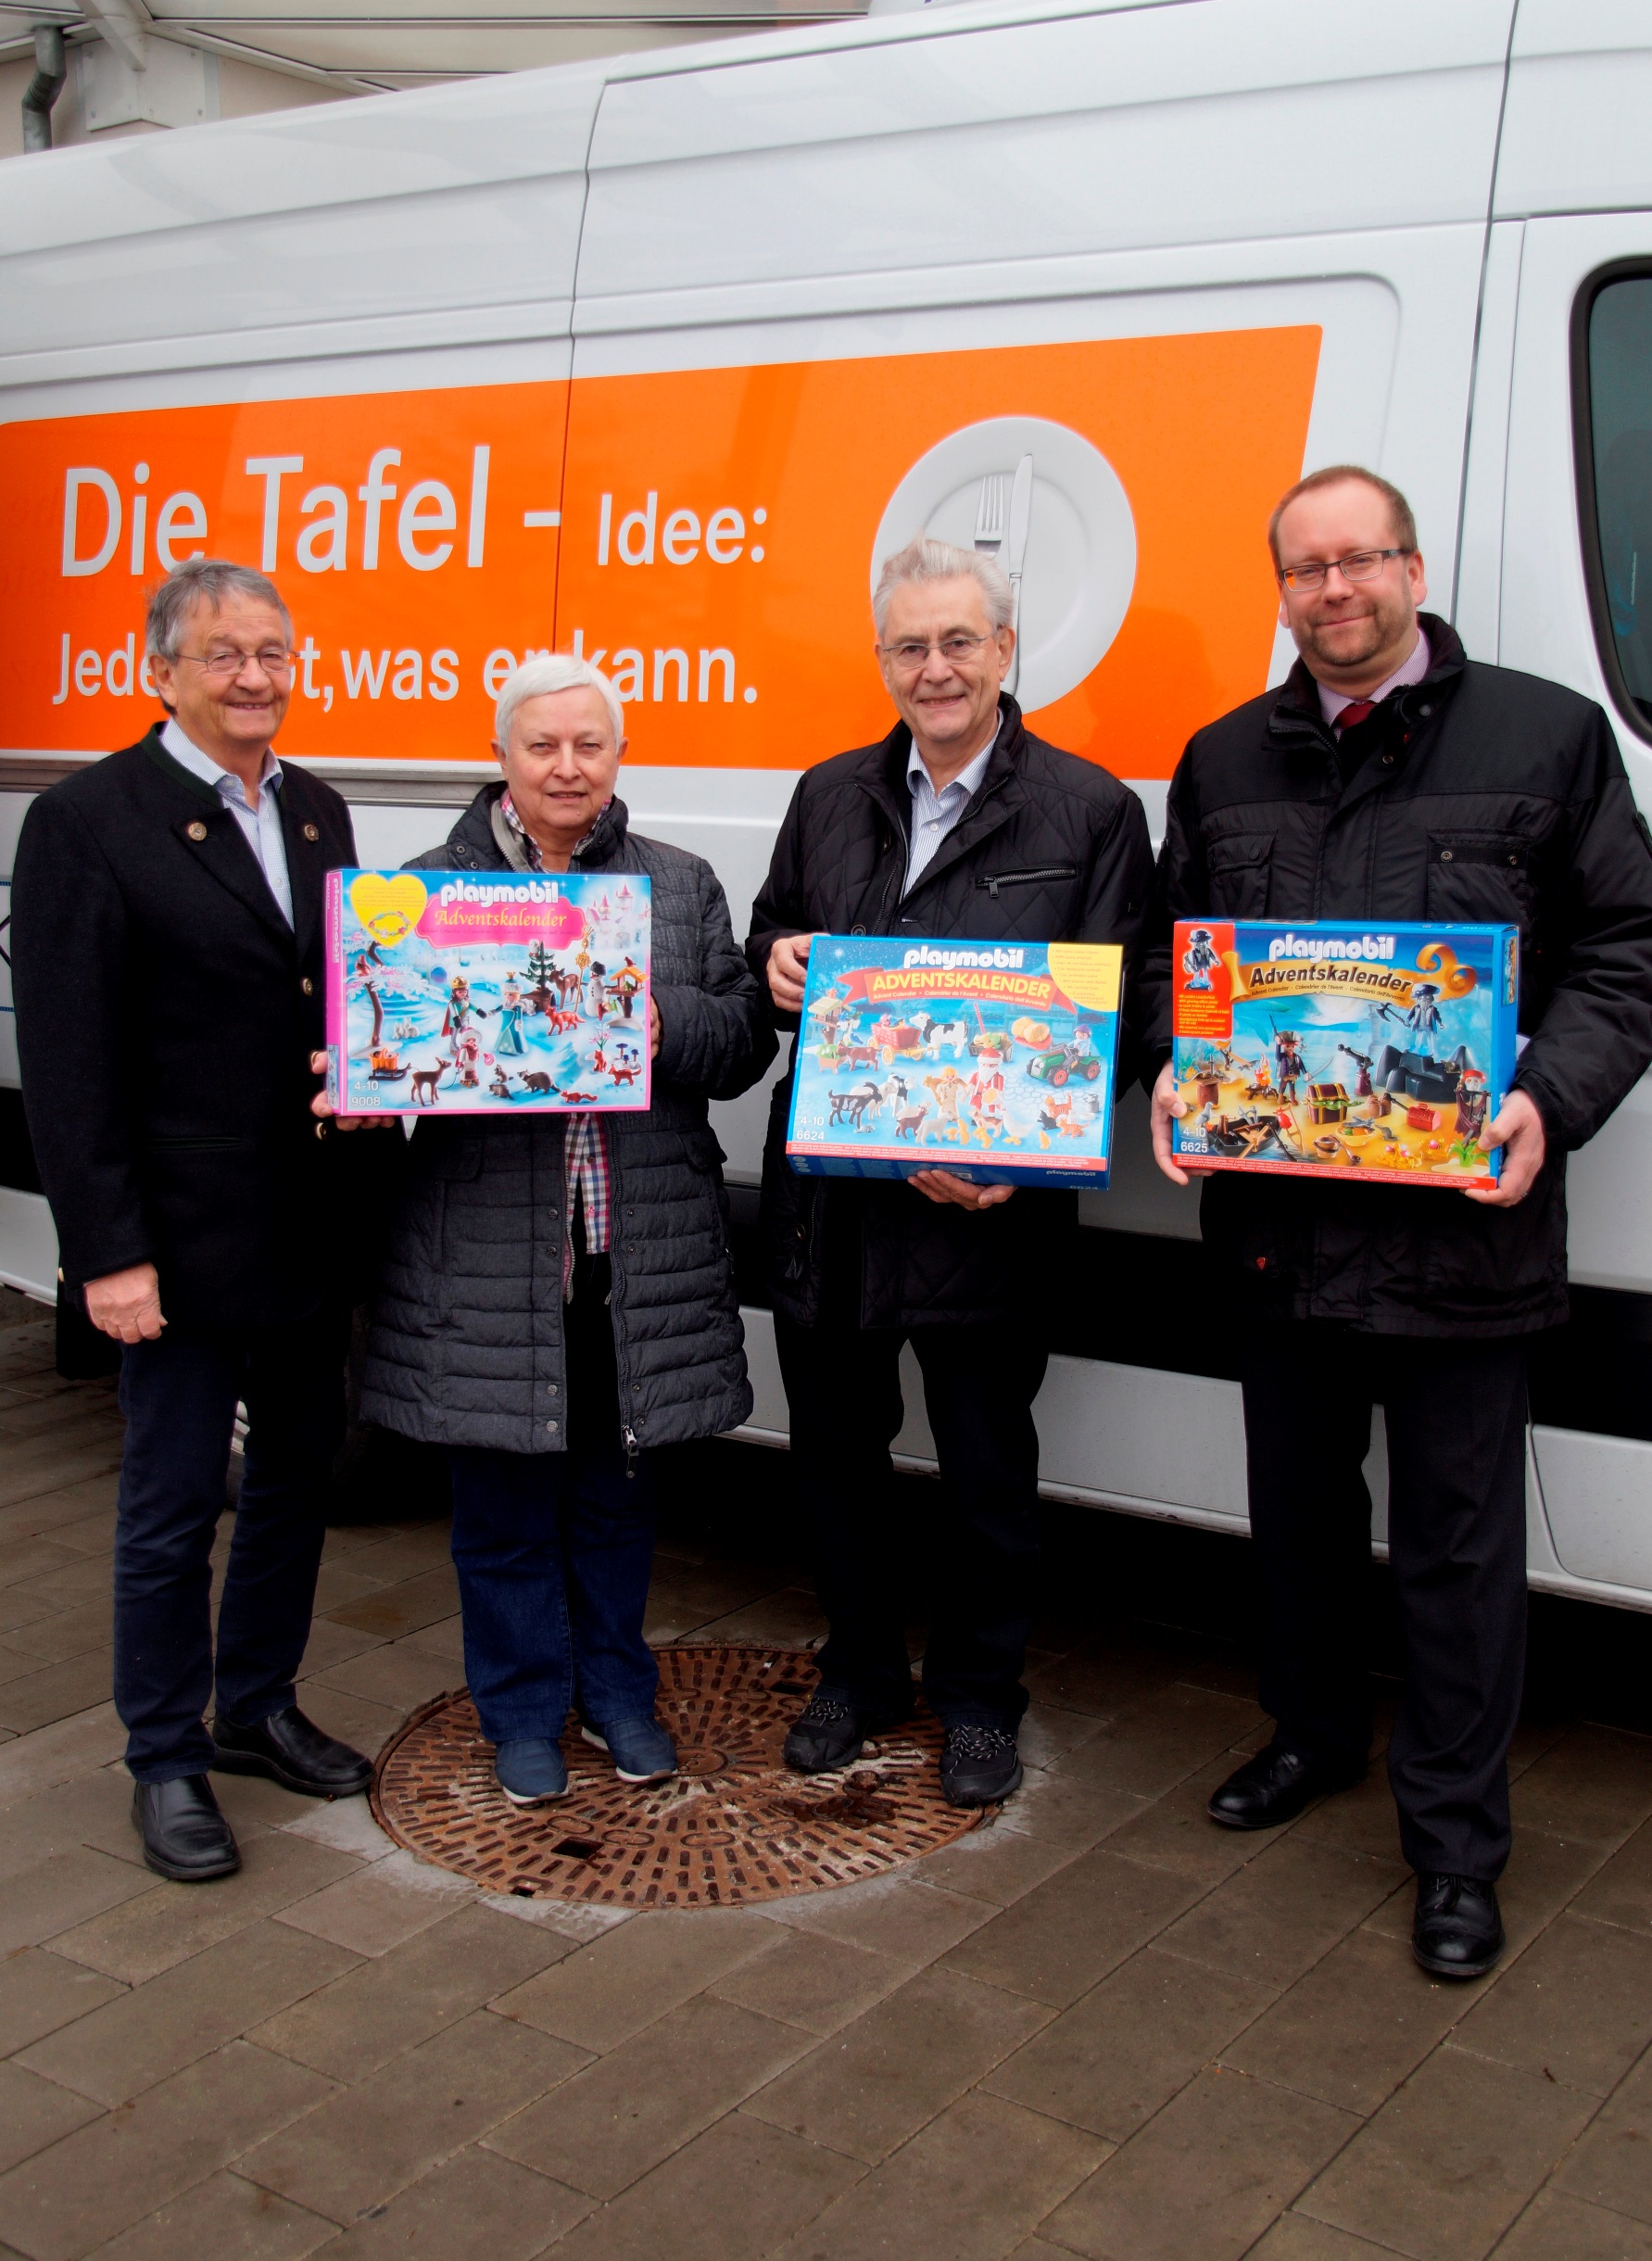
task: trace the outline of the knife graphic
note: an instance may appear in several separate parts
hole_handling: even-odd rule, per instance
[[[1007,553],[1007,567],[1012,593],[1012,625],[1016,634],[1016,646],[1005,684],[1006,689],[1015,696],[1018,683],[1021,653],[1019,642],[1022,575],[1029,526],[1033,477],[1033,457],[1029,452],[1022,457],[1015,476],[1010,506]]]

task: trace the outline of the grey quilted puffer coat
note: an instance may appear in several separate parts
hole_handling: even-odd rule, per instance
[[[754,980],[735,943],[722,888],[705,860],[628,832],[624,804],[612,802],[572,868],[647,874],[652,893],[652,989],[662,1024],[649,1109],[607,1118],[611,1168],[612,1309],[622,1423],[627,1441],[647,1448],[720,1434],[745,1420],[751,1406],[729,1247],[720,1147],[708,1123],[707,1100],[738,1097],[762,1076],[776,1050]],[[563,1122],[474,1116],[422,1121],[410,1144],[410,1183],[392,1228],[371,1330],[361,1401],[365,1418],[421,1442],[543,1454],[565,1448]],[[492,784],[478,796],[444,845],[415,861],[425,868],[507,868],[492,819],[503,785]]]

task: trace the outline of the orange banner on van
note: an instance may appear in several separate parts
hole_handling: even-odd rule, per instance
[[[103,414],[0,427],[0,465],[12,526],[0,569],[0,745],[15,751],[97,751],[132,741],[157,711],[141,661],[144,592],[174,562],[195,552],[230,557],[272,573],[293,611],[299,667],[280,751],[306,758],[397,761],[486,759],[499,682],[530,651],[578,650],[609,670],[626,702],[632,760],[651,764],[795,769],[883,734],[890,713],[873,659],[869,598],[875,559],[922,527],[992,553],[1023,590],[1023,698],[1040,733],[1128,777],[1166,777],[1192,730],[1265,687],[1277,600],[1262,532],[1271,504],[1301,471],[1319,347],[1318,328],[1297,327]]]

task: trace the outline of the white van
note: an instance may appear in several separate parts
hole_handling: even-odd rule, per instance
[[[1433,596],[1474,653],[1568,682],[1608,709],[1643,806],[1652,803],[1652,19],[1638,0],[1393,0],[1381,8],[1305,9],[1295,0],[965,0],[966,4],[80,147],[0,165],[0,866],[32,791],[145,728],[153,711],[136,637],[145,580],[195,549],[262,562],[293,600],[304,664],[282,752],[314,764],[352,799],[363,856],[386,863],[435,843],[486,771],[491,692],[524,651],[599,652],[630,703],[625,794],[638,825],[710,855],[742,921],[797,772],[884,728],[865,604],[878,557],[922,524],[968,542],[990,484],[1031,461],[1020,695],[1041,732],[1129,778],[1155,817],[1186,733],[1285,671],[1261,528],[1268,503],[1305,466],[1354,459],[1395,479],[1416,504]],[[1090,1200],[1040,1424],[1049,1493],[1228,1530],[1244,1527],[1242,1432],[1231,1354],[1201,1295],[1195,1206],[1152,1172],[1140,1097],[1128,1102],[1114,1189]],[[1571,1169],[1573,1324],[1534,1348],[1529,1556],[1533,1584],[1652,1609],[1652,1092],[1643,1085]],[[49,1295],[56,1259],[26,1147],[8,1037],[0,1149],[0,1277]],[[782,1443],[787,1421],[764,1310],[749,1309],[760,1438]],[[755,1182],[763,1093],[723,1112],[733,1182]],[[901,1446],[920,1465],[930,1445],[914,1415]]]

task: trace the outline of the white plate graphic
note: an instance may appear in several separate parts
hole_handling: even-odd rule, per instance
[[[982,478],[1002,475],[1006,520],[1015,475],[1024,455],[1033,458],[1032,502],[1024,562],[1020,622],[1021,663],[1016,696],[1026,712],[1047,706],[1078,686],[1107,652],[1127,613],[1133,587],[1137,550],[1133,517],[1122,483],[1102,452],[1072,429],[1042,418],[1003,416],[965,426],[929,449],[905,474],[888,505],[876,537],[870,569],[874,589],[884,561],[918,533],[973,549]],[[1007,537],[998,561],[1008,570]]]

